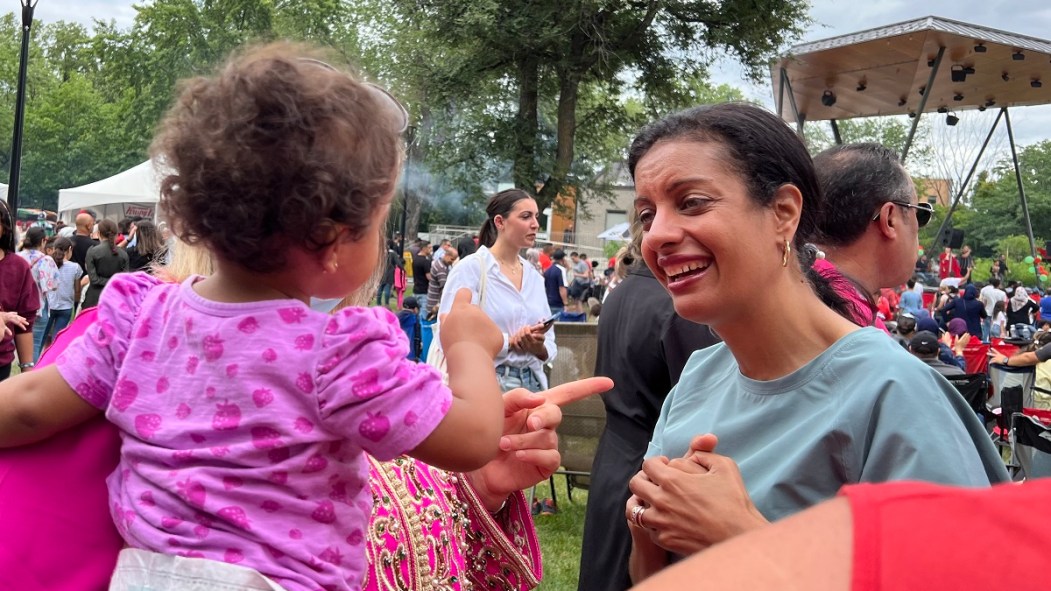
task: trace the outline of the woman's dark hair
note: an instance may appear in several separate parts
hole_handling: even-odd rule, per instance
[[[494,221],[496,216],[509,217],[516,203],[524,199],[532,199],[531,195],[522,189],[508,189],[497,193],[490,198],[486,207],[487,218],[480,228],[479,235],[479,245],[489,247],[495,243],[498,236],[498,232]]]
[[[875,143],[840,144],[824,151],[813,158],[815,169],[821,171],[818,177],[823,195],[823,207],[817,224],[821,235],[817,242],[833,246],[847,246],[857,241],[871,223],[874,213],[886,202],[895,201],[909,203],[915,190],[914,183],[901,164],[897,155],[885,146]]]
[[[0,199],[0,248],[6,253],[11,253],[15,252],[15,245],[14,222],[6,202]]]
[[[146,220],[140,220],[136,225],[136,242],[135,249],[142,255],[151,259],[160,253],[165,249],[166,245],[161,238],[156,226],[152,221]]]
[[[760,206],[769,207],[778,189],[787,183],[795,186],[802,194],[803,204],[793,244],[793,251],[813,288],[823,302],[845,318],[852,320],[849,305],[813,267],[817,251],[810,243],[819,237],[818,222],[821,217],[822,195],[811,157],[799,136],[782,120],[767,110],[748,103],[733,102],[689,108],[668,116],[643,128],[635,138],[629,149],[628,166],[633,178],[637,164],[658,142],[673,139],[716,144],[724,150],[723,163],[733,171],[746,186],[750,198]]]
[[[117,247],[114,242],[114,240],[118,233],[118,228],[116,223],[108,219],[104,219],[99,222],[97,227],[100,239],[109,245],[112,255],[117,255]]]
[[[46,238],[46,233],[44,229],[40,227],[32,227],[27,230],[23,239],[22,250],[34,249],[38,250],[41,249]]]
[[[58,237],[54,243],[54,249],[51,256],[54,260],[57,267],[61,268],[64,264],[66,252],[73,246],[71,240],[65,237]]]
[[[320,52],[298,44],[279,42],[251,48],[230,58],[214,75],[183,81],[177,100],[162,122],[150,152],[165,168],[160,169],[162,207],[171,219],[173,233],[189,244],[205,243],[216,257],[256,272],[268,272],[283,268],[290,247],[315,251],[334,243],[341,235],[341,228],[349,228],[349,240],[359,240],[370,226],[376,212],[393,194],[402,160],[405,113],[389,94],[319,60]]]
[[[136,224],[137,220],[131,217],[126,217],[121,219],[118,223],[118,229],[119,233],[125,235],[129,234],[132,224]]]

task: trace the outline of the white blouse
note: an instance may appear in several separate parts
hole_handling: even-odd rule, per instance
[[[449,312],[457,290],[468,287],[472,294],[472,303],[478,304],[481,270],[484,266],[487,281],[484,301],[481,307],[500,329],[504,337],[504,346],[495,359],[495,365],[506,365],[514,367],[530,367],[545,390],[548,386],[541,359],[529,353],[511,351],[508,347],[509,336],[526,326],[541,322],[550,316],[544,285],[543,276],[536,272],[526,260],[519,256],[523,272],[522,290],[518,290],[500,270],[498,262],[487,247],[482,246],[475,253],[462,259],[455,264],[449,274],[438,310],[440,315]],[[553,328],[545,334],[545,346],[548,356],[547,362],[553,361],[557,352]]]

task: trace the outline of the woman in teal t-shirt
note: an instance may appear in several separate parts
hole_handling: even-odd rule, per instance
[[[949,383],[880,332],[850,323],[845,303],[812,268],[816,251],[806,242],[816,235],[821,196],[812,162],[800,138],[776,116],[751,104],[721,104],[693,108],[670,116],[643,129],[629,148],[629,165],[636,187],[635,213],[643,228],[642,252],[647,264],[671,295],[678,315],[710,326],[725,342],[695,353],[665,403],[642,471],[632,479],[626,511],[634,543],[630,567],[635,582],[667,565],[675,556],[688,554],[831,497],[844,483],[909,479],[976,485],[1007,479],[1007,473],[977,419]],[[882,203],[868,216],[904,237],[903,243],[917,242],[916,195]]]

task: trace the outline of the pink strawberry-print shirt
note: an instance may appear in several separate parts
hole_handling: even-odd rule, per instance
[[[122,432],[121,462],[108,481],[112,516],[129,546],[163,553],[219,560],[256,569],[290,590],[359,589],[365,565],[364,536],[371,508],[364,451],[383,461],[416,448],[439,424],[451,405],[451,394],[432,367],[407,361],[408,344],[395,316],[385,309],[347,308],[333,315],[317,313],[297,300],[276,300],[239,304],[218,303],[200,297],[191,288],[198,276],[179,284],[165,283],[142,273],[114,275],[101,297],[97,323],[56,360],[61,375],[86,401],[102,410]]]

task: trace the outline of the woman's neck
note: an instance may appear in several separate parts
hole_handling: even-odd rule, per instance
[[[498,240],[488,249],[499,262],[509,265],[514,265],[518,262],[519,254],[519,249],[512,245],[503,241]]]
[[[859,328],[825,305],[802,277],[796,276],[795,280],[784,278],[790,284],[784,289],[763,290],[760,301],[753,301],[741,314],[742,318],[729,319],[712,327],[724,341],[737,360],[741,373],[751,379],[766,381],[786,376],[809,363],[842,337]]]

